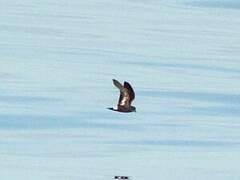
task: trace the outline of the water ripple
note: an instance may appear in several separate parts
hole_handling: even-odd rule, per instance
[[[155,97],[167,97],[172,98],[183,99],[199,101],[210,102],[214,102],[224,104],[229,104],[240,105],[240,94],[232,94],[213,92],[195,92],[177,91],[173,91],[149,90],[145,90],[143,91],[138,91],[138,94],[142,96]]]
[[[186,4],[194,6],[202,7],[217,8],[234,9],[239,9],[240,7],[240,2],[236,0],[210,0],[212,1],[207,0],[203,0],[199,1],[199,0],[197,1],[191,1],[190,3],[190,1],[186,3]]]
[[[119,144],[123,144],[138,145],[142,145],[147,146],[145,145],[156,146],[171,146],[190,147],[219,147],[230,146],[234,146],[238,147],[240,146],[240,142],[230,141],[226,141],[208,140],[141,140],[137,141],[123,141],[113,142],[111,143]]]

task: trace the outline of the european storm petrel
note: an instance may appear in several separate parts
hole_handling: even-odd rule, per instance
[[[126,180],[131,179],[127,176],[114,176],[114,179],[121,179],[119,180],[126,179]]]
[[[134,90],[128,82],[124,82],[124,85],[123,85],[119,82],[117,80],[113,79],[113,83],[120,91],[120,95],[117,107],[115,108],[107,108],[114,111],[125,112],[125,113],[130,112],[136,112],[136,108],[133,106],[131,106],[131,102],[134,100],[135,96]]]

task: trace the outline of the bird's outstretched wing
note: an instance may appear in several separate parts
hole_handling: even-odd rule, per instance
[[[128,85],[126,85],[126,88],[125,86],[126,82],[125,81],[124,86],[119,82],[117,80],[113,79],[113,83],[120,91],[120,95],[118,103],[118,106],[123,106],[127,108],[131,107],[130,106],[131,99],[130,92],[132,92],[128,90],[129,86],[127,86],[129,85],[127,82]]]
[[[128,82],[124,82],[124,88],[128,90],[129,98],[130,96],[129,103],[131,106],[131,102],[134,100],[135,96],[135,93],[132,87]]]

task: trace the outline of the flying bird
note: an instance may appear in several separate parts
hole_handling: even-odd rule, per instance
[[[114,111],[123,112],[127,113],[128,112],[136,112],[136,108],[133,106],[131,106],[131,104],[135,97],[135,94],[133,89],[129,83],[128,82],[124,82],[124,85],[123,85],[118,81],[114,79],[113,78],[113,83],[120,91],[120,95],[117,107],[115,108],[107,108]]]
[[[119,180],[126,179],[126,180],[131,179],[127,176],[114,176],[114,179],[121,179]]]

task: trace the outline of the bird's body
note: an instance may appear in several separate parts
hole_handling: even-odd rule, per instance
[[[134,100],[135,96],[134,90],[128,82],[124,82],[124,85],[123,85],[119,82],[117,80],[113,79],[113,83],[120,91],[120,95],[117,107],[115,108],[109,108],[110,110],[122,112],[136,112],[136,108],[133,106],[131,106],[131,102]]]

